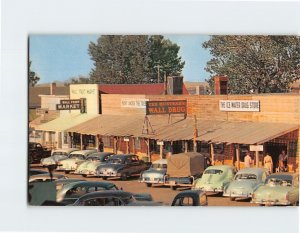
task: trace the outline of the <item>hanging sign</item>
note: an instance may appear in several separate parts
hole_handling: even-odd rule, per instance
[[[250,151],[263,151],[263,145],[250,145]]]
[[[187,112],[187,101],[185,100],[176,100],[174,101],[147,101],[146,104],[146,115],[169,114],[186,114]]]
[[[81,114],[82,113],[86,112],[86,99],[84,98],[80,98],[82,99],[70,99],[60,100],[60,104],[56,104],[56,110],[81,110]]]

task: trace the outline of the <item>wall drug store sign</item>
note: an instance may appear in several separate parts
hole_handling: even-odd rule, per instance
[[[259,100],[220,100],[219,103],[219,107],[220,111],[233,111],[250,112],[259,112],[260,110],[260,104]]]
[[[187,101],[185,100],[179,100],[175,101],[147,101],[146,104],[146,115],[166,114],[185,114],[186,116],[187,110]]]
[[[84,98],[80,98],[82,99],[76,99],[60,100],[60,104],[57,104],[56,107],[57,110],[80,110],[81,113],[83,113],[85,112],[86,104],[86,99]]]

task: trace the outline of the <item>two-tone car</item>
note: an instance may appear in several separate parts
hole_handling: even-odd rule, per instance
[[[193,188],[193,189],[197,190],[201,190],[208,193],[223,193],[224,187],[226,187],[233,179],[237,171],[235,167],[230,165],[214,165],[216,166],[211,166],[205,169],[204,173],[203,173],[202,177],[194,181]]]
[[[167,160],[165,159],[159,159],[161,160],[154,161],[151,165],[149,169],[141,173],[140,180],[140,182],[145,183],[147,187],[151,187],[154,184],[163,184],[164,182],[164,176],[166,175],[167,169]]]
[[[71,152],[68,158],[69,159],[67,159],[60,161],[57,163],[58,165],[56,169],[58,171],[63,171],[67,174],[76,170],[79,164],[80,164],[83,162],[84,162],[88,155],[89,155],[98,151],[96,149],[93,149],[89,150],[80,150]]]
[[[143,161],[139,159],[137,155],[129,154],[125,154],[121,155],[114,155],[109,158],[105,164],[99,165],[97,169],[96,176],[101,177],[104,179],[106,179],[110,177],[117,177],[123,179],[121,180],[125,180],[129,177],[137,175],[140,175],[141,172],[146,170],[149,168],[148,164]]]
[[[289,173],[283,172],[281,173],[276,173],[272,174],[266,179],[265,184],[261,186],[253,193],[251,202],[256,204],[265,205],[299,205],[299,174],[295,173]]]
[[[244,168],[237,172],[235,176],[233,181],[228,184],[224,189],[223,196],[228,197],[233,201],[237,198],[252,198],[252,195],[256,189],[264,183],[269,173],[266,169],[262,168]]]
[[[75,151],[79,151],[78,150],[77,148],[59,148],[61,149],[56,149],[52,151],[51,156],[40,160],[41,165],[44,167],[50,166],[51,165],[55,165],[60,161],[67,159],[71,152]]]
[[[74,174],[78,174],[84,176],[82,177],[86,177],[89,175],[95,176],[96,174],[96,170],[98,166],[106,162],[109,158],[109,157],[113,155],[113,153],[109,152],[96,152],[98,153],[93,153],[87,156],[86,160],[83,163],[79,164],[74,173]]]

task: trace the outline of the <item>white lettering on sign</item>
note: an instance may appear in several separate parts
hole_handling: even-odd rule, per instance
[[[233,111],[250,112],[259,112],[260,110],[260,104],[259,100],[220,100],[219,103],[219,107],[220,111]]]
[[[83,95],[88,94],[95,94],[95,89],[81,89],[75,90],[77,89],[73,89],[71,90],[72,94],[79,94]]]
[[[263,145],[250,145],[250,151],[263,151]]]
[[[148,101],[148,99],[142,99],[126,98],[122,98],[121,101],[121,107],[136,108],[146,108],[146,101]]]

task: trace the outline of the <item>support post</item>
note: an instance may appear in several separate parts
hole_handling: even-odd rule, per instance
[[[160,148],[160,159],[164,158],[163,157],[163,145],[161,143]]]
[[[189,152],[188,151],[188,141],[184,141],[185,149],[185,153]]]
[[[259,167],[259,151],[257,150],[255,151],[256,159],[256,167]]]
[[[83,150],[83,136],[84,135],[80,134],[80,150]]]
[[[239,144],[236,144],[236,166],[239,171],[240,168],[240,151]]]
[[[113,150],[114,154],[117,154],[117,138],[115,137],[113,137]]]
[[[210,145],[211,159],[212,165],[216,164],[215,163],[214,149],[214,146],[212,142]]]
[[[126,141],[126,154],[129,154],[129,141]]]
[[[132,137],[132,153],[135,154],[136,153],[135,146],[135,139],[136,138]]]

